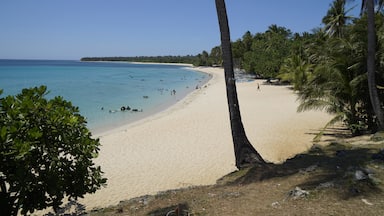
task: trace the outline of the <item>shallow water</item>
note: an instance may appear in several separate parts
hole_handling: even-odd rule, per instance
[[[24,88],[46,85],[50,91],[49,98],[59,95],[72,102],[74,106],[78,106],[82,115],[87,118],[89,128],[94,131],[98,131],[108,128],[112,128],[142,118],[167,107],[176,102],[202,84],[208,79],[208,75],[190,69],[183,66],[152,64],[140,64],[109,62],[93,62],[38,60],[0,60],[0,88],[4,91],[2,96],[18,94]],[[126,111],[120,111],[122,106],[137,110],[140,112]]]

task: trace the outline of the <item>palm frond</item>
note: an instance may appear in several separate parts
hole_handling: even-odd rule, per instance
[[[302,112],[306,111],[311,110],[327,111],[329,106],[332,106],[332,104],[328,103],[330,102],[324,99],[312,98],[301,102],[297,109],[297,112]]]
[[[367,74],[365,73],[357,76],[352,80],[351,80],[349,84],[351,88],[352,92],[352,96],[354,96],[358,94],[360,90],[358,87],[359,86],[364,85],[362,84],[367,82]]]

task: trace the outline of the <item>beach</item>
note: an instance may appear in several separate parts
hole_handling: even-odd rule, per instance
[[[155,194],[160,191],[198,185],[206,185],[213,184],[221,177],[236,170],[230,126],[224,79],[223,69],[219,68],[193,68],[209,74],[213,77],[199,89],[194,91],[171,107],[161,112],[127,125],[93,135],[100,139],[101,145],[99,157],[94,162],[103,169],[109,185],[93,194],[88,195],[78,201],[89,210],[118,204],[120,201],[148,194]],[[305,151],[312,146],[314,134],[326,124],[332,117],[328,114],[318,111],[300,113],[296,112],[298,104],[295,93],[286,86],[277,86],[265,85],[263,79],[250,82],[237,83],[238,94],[243,123],[249,139],[256,149],[267,162],[280,163],[297,154]]]

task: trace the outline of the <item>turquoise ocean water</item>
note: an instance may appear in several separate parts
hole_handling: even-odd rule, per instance
[[[175,103],[198,86],[203,85],[210,77],[206,74],[197,72],[182,66],[151,64],[140,64],[109,62],[89,62],[53,60],[0,60],[0,89],[4,89],[2,96],[19,94],[21,89],[43,85],[47,85],[49,92],[48,98],[60,95],[80,108],[80,113],[87,118],[89,128],[94,132],[100,132],[106,129],[110,129],[155,113],[164,109]],[[143,112],[120,111],[122,106],[138,109]],[[171,93],[174,89],[176,94]]]

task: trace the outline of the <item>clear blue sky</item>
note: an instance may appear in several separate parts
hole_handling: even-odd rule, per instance
[[[129,56],[178,55],[197,54],[204,50],[209,52],[212,47],[219,45],[220,41],[219,31],[214,0],[0,0],[0,59],[79,59],[86,56]],[[285,27],[294,32],[310,32],[313,28],[320,27],[322,19],[333,0],[281,0],[277,1],[251,0],[226,0],[228,14],[231,31],[231,37],[233,41],[241,37],[248,30],[254,33],[267,31],[268,26],[274,24]],[[353,4],[360,6],[357,0]]]

